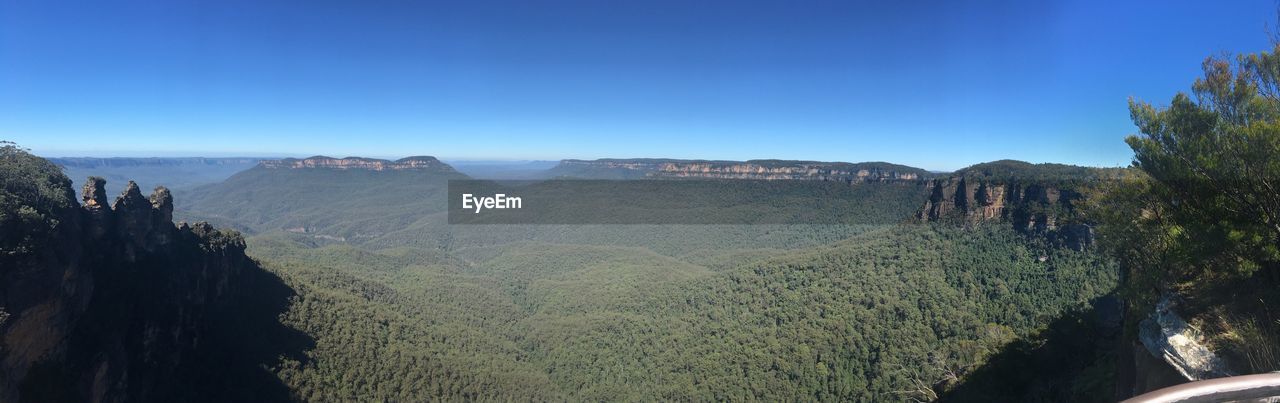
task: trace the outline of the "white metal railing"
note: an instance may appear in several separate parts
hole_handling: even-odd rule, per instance
[[[1268,401],[1276,401],[1276,397],[1280,396],[1280,373],[1261,374],[1237,376],[1210,379],[1186,383],[1156,390],[1126,400],[1122,403],[1210,402],[1251,401],[1257,400]]]

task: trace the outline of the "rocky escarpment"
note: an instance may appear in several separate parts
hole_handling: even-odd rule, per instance
[[[958,218],[971,223],[1000,220],[1009,222],[1019,230],[1028,231],[1039,231],[1057,229],[1059,217],[1074,210],[1073,203],[1081,199],[1081,195],[1077,192],[1045,184],[1008,182],[993,182],[961,177],[932,180],[926,185],[930,195],[928,200],[917,215],[920,219],[934,221],[950,218]]]
[[[260,166],[271,169],[294,169],[315,168],[372,170],[376,171],[391,170],[438,170],[453,171],[453,168],[433,157],[427,156],[420,156],[408,157],[393,161],[387,160],[357,157],[335,158],[320,156],[315,156],[303,159],[288,158],[279,160],[266,160],[259,162]]]
[[[646,159],[602,159],[598,160],[564,160],[556,169],[563,172],[585,174],[611,172],[625,177],[730,179],[775,180],[807,180],[840,181],[851,183],[882,181],[918,180],[928,174],[921,169],[886,163],[853,163],[773,160],[721,161]]]
[[[262,366],[283,351],[259,351],[289,333],[274,321],[291,292],[244,254],[245,243],[238,233],[218,230],[206,224],[173,224],[173,200],[167,189],[159,186],[148,198],[132,183],[112,202],[107,198],[102,178],[89,178],[83,187],[82,204],[76,203],[69,188],[70,183],[51,163],[6,148],[0,166],[4,172],[38,167],[20,178],[8,177],[1,181],[0,201],[20,215],[0,214],[0,312],[0,401],[209,401],[247,398],[272,400],[287,399],[287,393]]]
[[[1013,166],[1025,172],[1010,172],[1007,168],[998,175],[989,174],[975,167],[959,171],[951,177],[934,179],[926,185],[930,196],[915,216],[921,221],[951,221],[970,225],[991,222],[1004,223],[1023,233],[1044,236],[1051,241],[1080,251],[1094,242],[1092,226],[1080,219],[1078,208],[1084,197],[1080,189],[1089,178],[1072,171],[1070,177],[1047,175],[1042,172],[1029,172],[1031,164],[1021,163]],[[1012,162],[998,162],[1002,168]],[[1088,169],[1077,167],[1071,169]]]

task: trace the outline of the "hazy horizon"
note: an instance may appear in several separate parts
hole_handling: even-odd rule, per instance
[[[1275,24],[1276,3],[1266,0],[1223,3],[1070,1],[1049,4],[1003,1],[980,8],[957,4],[865,5],[847,3],[649,2],[625,5],[559,1],[541,5],[428,3],[365,5],[279,2],[132,2],[80,5],[0,0],[0,138],[49,156],[389,156],[426,154],[454,160],[545,160],[650,157],[723,160],[774,159],[834,161],[884,161],[945,171],[1000,158],[1106,167],[1128,165],[1132,154],[1122,138],[1135,132],[1125,103],[1130,97],[1162,104],[1200,75],[1199,64],[1208,55],[1268,50],[1268,27]]]
[[[564,160],[577,159],[586,160],[609,159],[667,159],[690,160],[722,160],[707,158],[685,158],[665,156],[631,156],[627,157],[609,156],[594,158],[517,159],[477,159],[445,157],[419,153],[413,153],[402,155],[341,155],[273,153],[246,154],[228,153],[184,153],[180,152],[151,154],[147,153],[130,153],[91,155],[80,153],[46,153],[33,149],[32,152],[46,158],[247,158],[266,159],[305,158],[319,156],[338,158],[356,157],[395,160],[406,157],[427,155],[451,165],[515,165],[545,163],[557,163]],[[905,165],[923,169],[932,172],[953,172],[976,164],[1004,160],[1016,160],[1034,164],[1051,163],[1075,165],[1058,161],[1032,161],[1016,158],[1001,158],[976,162],[957,167],[937,168],[932,166],[906,164],[895,161],[878,159],[866,160],[836,160],[792,159],[762,157],[758,158],[732,159],[724,161],[775,160],[788,160],[855,163],[870,162],[884,162]],[[1079,165],[1091,167],[1109,168],[1130,166],[1128,162],[1116,165]]]

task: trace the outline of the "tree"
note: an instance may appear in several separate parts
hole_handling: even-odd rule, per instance
[[[1268,276],[1275,277],[1280,256],[1280,89],[1280,43],[1272,51],[1240,56],[1233,61],[1210,56],[1203,64],[1204,76],[1193,83],[1191,96],[1180,92],[1168,107],[1158,108],[1141,101],[1130,100],[1130,115],[1142,134],[1128,137],[1126,141],[1135,152],[1135,165],[1151,177],[1151,195],[1159,210],[1168,213],[1169,222],[1174,224],[1173,237],[1184,256],[1201,270],[1209,268],[1246,274],[1265,268]]]

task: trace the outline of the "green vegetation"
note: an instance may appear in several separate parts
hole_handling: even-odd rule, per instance
[[[991,162],[976,164],[957,171],[956,175],[968,178],[979,178],[991,181],[1014,181],[1044,183],[1074,182],[1085,183],[1091,183],[1105,179],[1112,179],[1122,174],[1125,169],[1115,168],[1100,168],[1048,163],[1035,164],[1014,160],[1000,160]]]
[[[1143,134],[1126,139],[1135,152],[1135,164],[1154,181],[1150,190],[1155,201],[1164,203],[1169,221],[1183,230],[1176,236],[1177,247],[1189,254],[1189,260],[1203,263],[1189,270],[1239,270],[1242,274],[1265,268],[1271,272],[1280,268],[1280,196],[1280,160],[1280,102],[1277,86],[1280,74],[1280,47],[1276,53],[1263,53],[1239,57],[1235,66],[1226,60],[1208,59],[1204,66],[1205,76],[1194,83],[1195,102],[1186,94],[1177,94],[1169,107],[1160,109],[1141,102],[1130,103],[1133,117]]]
[[[70,182],[61,172],[60,168],[46,160],[32,155],[10,142],[0,142],[0,260],[3,264],[0,275],[6,275],[5,269],[16,267],[18,259],[24,258],[52,240],[59,222],[59,217],[76,204],[70,188]]]
[[[469,399],[492,400],[902,400],[978,396],[972,389],[992,372],[980,370],[993,357],[1007,357],[1015,344],[1039,345],[1056,317],[1091,310],[1091,302],[1115,288],[1115,267],[1092,251],[1068,251],[999,224],[968,227],[903,222],[920,208],[927,195],[920,183],[764,183],[780,193],[765,199],[728,181],[681,181],[694,197],[711,198],[706,204],[741,205],[744,192],[756,195],[745,206],[795,203],[839,194],[841,213],[826,223],[797,225],[449,225],[444,211],[443,184],[459,175],[451,172],[260,168],[197,191],[207,199],[187,203],[187,217],[214,217],[253,230],[248,252],[298,293],[283,320],[316,340],[304,357],[284,359],[274,370],[303,399],[324,401]],[[1009,385],[991,384],[981,390],[1036,397],[1031,380]],[[1076,392],[1110,397],[1107,381]],[[740,214],[732,208],[698,214]]]
[[[279,372],[303,398],[319,400],[413,400],[455,398],[558,400],[749,399],[899,400],[924,396],[951,374],[965,375],[1015,338],[1029,334],[1063,312],[1087,306],[1089,300],[1110,290],[1115,281],[1113,268],[1092,253],[1051,250],[1047,262],[1014,231],[992,226],[973,232],[941,226],[913,225],[874,228],[831,245],[795,250],[729,268],[712,269],[642,247],[518,242],[468,250],[451,257],[422,253],[411,248],[370,251],[340,244],[311,248],[292,240],[296,234],[254,238],[250,248],[300,293],[285,321],[317,338],[307,360],[286,362]]]
[[[1211,57],[1203,63],[1204,76],[1193,83],[1191,95],[1179,93],[1167,107],[1155,107],[1144,102],[1130,101],[1131,114],[1141,133],[1126,139],[1135,152],[1135,166],[1142,171],[1114,183],[1096,199],[1093,213],[1102,224],[1103,244],[1125,269],[1127,280],[1122,290],[1136,310],[1148,311],[1160,293],[1175,293],[1183,296],[1190,320],[1212,335],[1210,342],[1242,373],[1280,370],[1273,347],[1280,344],[1280,316],[1270,308],[1280,304],[1280,191],[1280,60],[1280,45],[1272,51],[1236,57],[1234,61]]]

